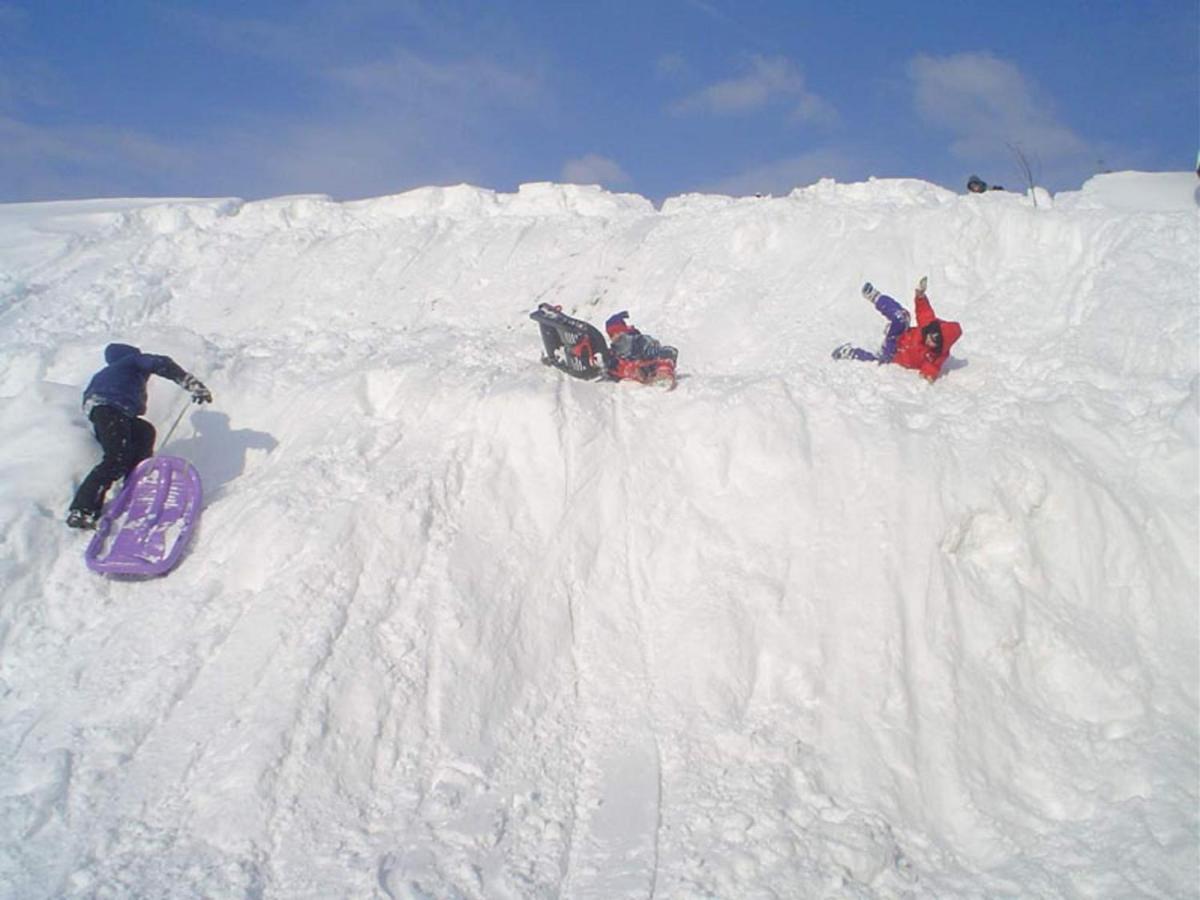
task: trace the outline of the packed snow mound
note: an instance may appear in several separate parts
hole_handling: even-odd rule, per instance
[[[1183,211],[1195,213],[1197,208],[1197,177],[1193,173],[1183,172],[1154,173],[1136,172],[1119,172],[1096,176],[1088,181],[1078,193],[1060,195],[1059,202],[1067,203],[1071,209],[1106,209],[1133,212],[1170,212]]]
[[[959,195],[917,180],[824,181],[781,198],[676,197],[662,205],[585,186],[536,184],[509,195],[463,185],[340,204],[322,196],[0,205],[0,825],[0,894],[7,896],[749,897],[1184,896],[1195,891],[1198,824],[1200,232],[1193,182],[1176,174],[1114,173],[1065,196]],[[98,578],[83,566],[85,538],[62,525],[71,492],[98,455],[79,408],[80,391],[114,339],[171,355],[213,389],[215,404],[190,411],[162,451],[192,460],[205,483],[205,514],[186,558],[168,578],[138,581]],[[538,363],[542,344],[528,314],[541,301],[596,324],[626,308],[633,324],[680,349],[678,390],[573,381]],[[839,342],[877,343],[884,322],[858,291],[866,279],[907,305],[922,274],[935,310],[965,329],[941,378],[829,358]],[[157,379],[148,418],[168,424],[187,396]]]

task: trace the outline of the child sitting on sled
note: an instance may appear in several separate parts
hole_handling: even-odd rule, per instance
[[[613,358],[609,374],[619,380],[631,379],[646,383],[664,383],[673,388],[675,381],[675,369],[678,353],[676,348],[663,345],[653,337],[643,334],[626,321],[629,315],[628,311],[621,311],[606,319],[605,329],[609,339]]]
[[[629,315],[628,311],[621,311],[611,316],[606,320],[605,327],[613,351],[619,359],[626,360],[646,361],[662,359],[669,359],[673,361],[677,358],[676,348],[663,346],[658,340],[642,333],[626,321]]]

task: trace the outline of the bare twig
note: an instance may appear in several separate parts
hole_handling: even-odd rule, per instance
[[[1017,144],[1009,142],[1005,144],[1016,159],[1029,195],[1033,200],[1034,206],[1037,207],[1037,199],[1035,189],[1035,181],[1031,165],[1027,156],[1021,147]]]

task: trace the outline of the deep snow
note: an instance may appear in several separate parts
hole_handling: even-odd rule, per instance
[[[325,199],[105,201],[0,205],[0,894],[6,897],[1191,897],[1198,892],[1200,581],[1200,225],[1191,174],[1113,173],[1065,194],[959,196],[921,181],[822,182],[780,198],[676,197],[662,205],[582,186],[526,185],[510,196],[461,185],[344,204]],[[80,392],[112,339],[171,355],[213,388],[215,405],[191,411],[163,451],[192,459],[206,483],[206,513],[190,552],[170,577],[147,581],[104,579],[84,569],[85,536],[62,525],[73,488],[99,456],[79,409]],[[544,300],[598,324],[614,310],[681,350],[677,391],[573,381],[539,364],[540,339],[527,313]],[[883,322],[858,294],[867,279],[907,304],[924,273],[935,310],[965,328],[951,365],[934,385],[903,369],[830,360],[836,343],[877,341]],[[164,431],[186,395],[154,379],[149,417]]]

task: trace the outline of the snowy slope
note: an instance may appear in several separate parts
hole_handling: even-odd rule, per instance
[[[1068,194],[958,196],[921,181],[822,182],[782,198],[677,197],[657,210],[643,198],[576,186],[526,185],[510,196],[460,185],[344,204],[324,197],[0,205],[0,895],[279,897],[1181,897],[1197,892],[1200,317],[1200,226],[1189,174],[1116,173]],[[98,456],[78,408],[80,391],[111,339],[170,354],[212,387],[217,403],[190,413],[163,451],[192,459],[206,483],[205,517],[191,552],[168,579],[106,581],[83,568],[84,537],[61,524],[72,490]],[[677,391],[574,382],[538,364],[540,339],[527,313],[544,300],[598,324],[615,310],[681,350]],[[936,311],[965,327],[951,366],[933,386],[903,369],[830,360],[842,340],[876,343],[883,322],[857,293],[866,278],[906,303],[923,273]],[[156,379],[149,415],[164,431],[185,395]]]

